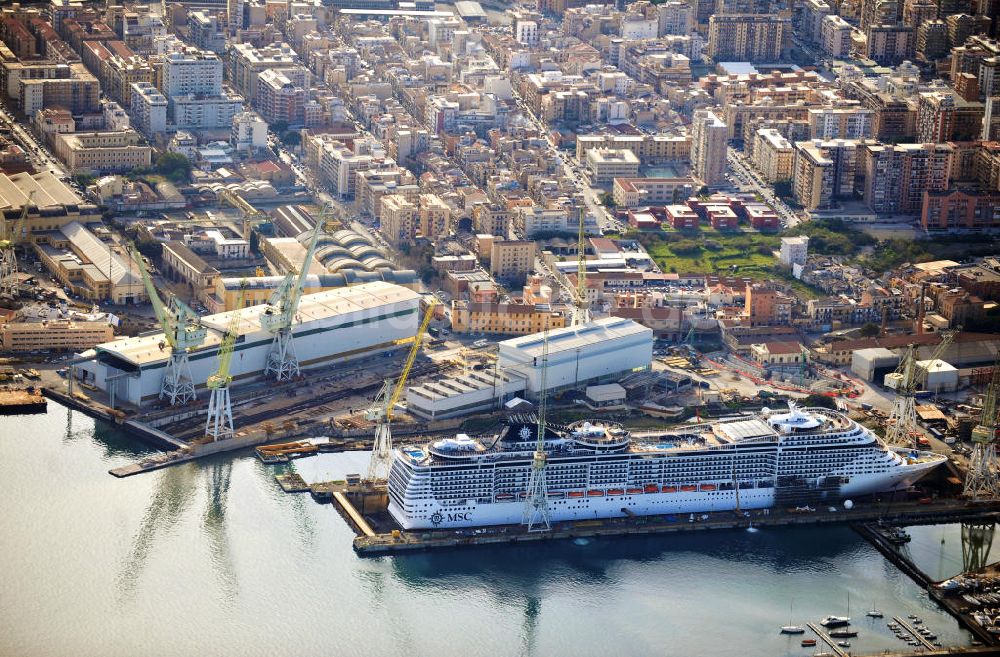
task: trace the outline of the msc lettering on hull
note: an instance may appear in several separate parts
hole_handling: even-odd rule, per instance
[[[443,522],[453,523],[454,522],[471,522],[471,513],[469,512],[443,514],[440,512],[436,512],[430,517],[431,521],[435,526],[439,525]]]

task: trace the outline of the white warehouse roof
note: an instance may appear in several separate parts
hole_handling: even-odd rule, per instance
[[[650,333],[649,329],[629,319],[613,317],[608,317],[595,320],[584,325],[559,328],[550,330],[548,336],[548,353],[550,358],[562,352],[573,351],[609,341]],[[525,336],[521,336],[500,342],[499,349],[506,352],[519,351],[521,355],[530,359],[541,358],[543,351],[544,333],[536,333]]]

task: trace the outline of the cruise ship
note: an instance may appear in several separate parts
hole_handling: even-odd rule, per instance
[[[547,428],[544,439],[549,513],[552,522],[612,517],[794,507],[907,488],[947,459],[943,455],[887,446],[876,434],[839,412],[818,408],[801,409],[790,403],[787,412],[764,411],[758,415],[685,426],[677,430],[634,437],[617,422],[583,421],[561,428]],[[538,426],[530,421],[511,420],[488,439],[461,435],[395,448],[388,486],[390,514],[403,529],[472,527],[521,523]]]

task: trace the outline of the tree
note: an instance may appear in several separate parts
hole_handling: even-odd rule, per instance
[[[859,335],[866,338],[879,336],[881,329],[878,324],[871,322],[867,322],[860,328]]]
[[[156,171],[170,180],[174,182],[188,182],[192,167],[190,162],[186,156],[182,154],[168,151],[163,153],[157,158],[156,165]]]
[[[605,207],[609,209],[613,209],[618,206],[614,200],[613,195],[609,192],[604,192],[599,197],[600,201]]]
[[[276,121],[270,124],[271,129],[276,135],[280,135],[284,133],[288,130],[288,125],[287,121]]]
[[[301,142],[301,135],[298,131],[290,130],[283,133],[281,140],[286,146],[293,147],[297,147]]]

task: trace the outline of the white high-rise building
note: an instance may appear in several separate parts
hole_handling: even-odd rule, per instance
[[[714,185],[721,182],[727,165],[727,152],[728,130],[726,125],[712,110],[698,110],[694,113],[692,125],[691,162],[693,175],[698,178],[706,185]]]
[[[268,125],[257,113],[246,111],[235,116],[232,123],[231,144],[238,152],[252,152],[260,148],[265,148],[267,144]]]
[[[132,91],[131,108],[132,117],[135,122],[135,127],[147,137],[151,139],[157,134],[166,131],[168,101],[152,83],[145,81],[131,84]]]
[[[191,94],[209,96],[218,96],[222,93],[223,63],[215,53],[188,47],[184,52],[170,53],[165,59],[163,70],[163,90],[168,99],[178,96]]]
[[[809,236],[804,236],[782,237],[779,255],[779,261],[784,265],[790,267],[795,264],[804,265],[807,260]]]

